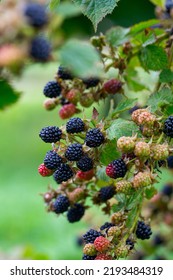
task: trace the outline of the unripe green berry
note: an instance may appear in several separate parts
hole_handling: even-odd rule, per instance
[[[122,246],[116,247],[115,252],[116,257],[119,258],[124,258],[128,256],[129,251],[128,246],[124,245],[120,245]]]
[[[89,256],[95,256],[97,252],[97,249],[96,251],[95,247],[93,243],[89,243],[85,245],[83,249],[83,253]]]
[[[122,222],[123,220],[124,222],[125,216],[124,218],[124,213],[122,212],[116,212],[112,214],[111,218],[111,222],[114,224],[118,224]]]
[[[139,115],[138,120],[138,124],[141,125],[153,126],[154,122],[156,121],[156,117],[152,114],[150,112],[146,111],[147,112],[143,112]]]
[[[128,181],[124,180],[122,180],[116,183],[116,192],[119,193],[123,193],[128,194],[132,187],[132,183]]]
[[[132,152],[134,150],[135,144],[135,138],[133,137],[128,137],[122,136],[124,137],[120,137],[117,142],[117,146],[120,151],[124,153]]]
[[[133,184],[134,188],[138,189],[139,188],[146,187],[150,185],[151,185],[152,182],[150,173],[148,172],[139,172],[138,174],[134,176],[133,180]]]
[[[80,104],[84,107],[90,107],[93,103],[94,102],[93,95],[91,94],[85,94],[81,96],[80,100]]]
[[[115,237],[117,237],[121,235],[121,229],[120,228],[116,226],[113,226],[109,228],[107,232],[107,236],[110,237],[110,236]]]
[[[146,158],[150,156],[150,145],[147,143],[140,141],[141,142],[137,142],[135,146],[134,154],[138,157],[142,158]]]
[[[151,147],[151,157],[155,160],[159,161],[160,160],[166,160],[168,158],[169,154],[169,148],[167,144],[153,144]]]

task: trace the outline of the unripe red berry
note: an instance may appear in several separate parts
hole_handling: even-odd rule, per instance
[[[76,108],[74,104],[67,104],[63,106],[62,106],[59,112],[59,115],[61,119],[66,119],[72,117],[76,112]]]
[[[95,259],[96,260],[112,260],[112,257],[111,256],[104,253],[100,253],[100,255],[99,253]]]
[[[72,89],[67,93],[66,98],[69,102],[75,105],[78,104],[76,103],[80,100],[81,92],[80,94],[79,90],[75,89]]]
[[[48,99],[47,101],[46,99],[43,105],[45,109],[49,111],[54,109],[56,107],[56,103],[54,99]]]
[[[77,178],[84,181],[88,181],[92,179],[94,175],[94,170],[92,169],[90,170],[85,172],[81,171],[78,171],[76,175]]]
[[[41,176],[46,177],[51,176],[54,172],[54,171],[49,169],[43,164],[42,164],[38,167],[38,171]]]
[[[106,251],[109,247],[110,245],[110,241],[104,237],[102,236],[100,236],[96,238],[94,242],[94,245],[97,251],[102,252]]]
[[[122,91],[122,84],[123,86],[122,82],[116,79],[112,79],[110,80],[105,83],[104,83],[103,87],[106,92],[110,94],[114,94],[119,93]]]

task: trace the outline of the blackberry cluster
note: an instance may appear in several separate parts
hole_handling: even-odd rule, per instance
[[[171,117],[167,117],[169,118],[165,121],[164,126],[163,132],[169,137],[173,138],[173,116],[169,116]]]
[[[44,159],[44,164],[48,169],[53,170],[57,169],[63,162],[61,157],[58,155],[56,151],[48,151],[46,154],[45,158]]]
[[[146,224],[142,221],[138,221],[136,232],[136,235],[138,239],[143,239],[141,240],[149,239],[152,233],[150,226]]]
[[[63,66],[59,66],[58,72],[57,73],[58,77],[62,79],[63,80],[69,80],[73,79],[73,77],[69,70],[67,69]]]
[[[93,229],[90,229],[90,230],[86,232],[83,236],[83,239],[86,244],[90,243],[94,243],[94,242],[97,237],[101,236],[103,235],[99,232]]]
[[[28,3],[26,7],[25,8],[24,14],[28,19],[29,23],[31,26],[39,28],[44,26],[48,21],[48,17],[46,11],[45,6],[42,5],[38,3]]]
[[[104,139],[105,141],[104,136],[100,130],[101,129],[95,128],[90,130],[89,130],[86,135],[85,142],[88,147],[99,147],[102,143],[103,145]]]
[[[70,203],[68,197],[63,195],[59,195],[57,199],[55,201],[53,205],[54,212],[57,214],[64,213],[66,210],[67,212],[67,210],[70,205]]]
[[[77,166],[80,170],[85,172],[90,170],[93,169],[93,160],[87,156],[83,156],[78,162],[77,160]]]
[[[83,216],[85,212],[85,207],[81,204],[77,203],[75,204],[68,210],[67,214],[67,218],[70,223],[73,223],[79,221]]]
[[[114,186],[105,186],[107,187],[102,187],[99,192],[99,197],[100,201],[105,202],[113,197],[115,193],[115,189]]]
[[[82,146],[83,145],[76,143],[69,145],[65,153],[65,157],[70,161],[79,161],[83,155],[83,151]]]
[[[50,98],[54,98],[60,95],[61,93],[61,86],[57,83],[59,82],[53,81],[51,81],[47,83],[44,88],[43,92],[45,96]]]
[[[68,164],[61,164],[58,168],[53,175],[54,178],[57,183],[59,184],[63,182],[65,182],[72,178],[73,176],[74,175],[72,170]]]
[[[45,143],[55,143],[61,139],[62,133],[62,132],[58,127],[54,126],[48,126],[44,128],[40,131],[39,136]]]
[[[47,62],[50,57],[51,50],[51,46],[49,42],[45,37],[41,36],[37,36],[32,40],[30,48],[30,54],[32,58],[40,62]]]
[[[117,159],[119,160],[115,160],[110,163],[106,168],[106,174],[110,177],[116,179],[122,177],[124,177],[127,171],[127,167],[125,163],[122,159]]]
[[[72,134],[76,133],[80,133],[80,132],[84,131],[85,127],[85,125],[83,121],[79,118],[72,118],[67,122],[66,127],[66,129],[67,133]]]

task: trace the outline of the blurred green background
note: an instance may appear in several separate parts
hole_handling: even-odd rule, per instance
[[[92,213],[87,215],[87,218],[80,222],[73,224],[69,224],[64,216],[57,218],[54,214],[45,212],[43,200],[39,193],[46,192],[48,184],[52,184],[55,189],[56,185],[52,178],[42,178],[37,171],[38,165],[43,162],[44,155],[50,148],[49,144],[43,143],[38,136],[39,132],[42,127],[49,125],[61,125],[62,123],[58,116],[57,110],[50,112],[45,111],[42,105],[44,98],[42,91],[44,86],[47,81],[52,80],[57,70],[57,63],[52,63],[47,65],[33,65],[25,69],[22,77],[12,81],[16,88],[23,92],[22,96],[18,102],[4,111],[0,112],[0,139],[1,143],[0,148],[0,258],[4,259],[9,258],[52,259],[81,259],[81,248],[76,245],[76,238],[88,229],[90,223],[105,221],[103,217],[98,218],[94,217],[90,220]],[[99,25],[99,32],[107,29],[115,24],[126,26],[144,20],[154,17],[153,7],[149,1],[145,0],[140,1],[140,6],[138,0],[132,1],[121,0],[118,8]],[[81,15],[72,19],[71,18],[64,21],[62,28],[67,37],[82,35],[83,36],[93,35],[93,30],[89,21]],[[164,181],[171,180],[171,175],[163,173],[162,180],[158,187],[162,186]]]

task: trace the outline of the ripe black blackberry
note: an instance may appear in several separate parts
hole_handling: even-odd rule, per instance
[[[60,95],[61,93],[61,89],[62,91],[60,84],[58,82],[54,81],[49,81],[45,86],[43,92],[45,96],[50,98],[54,98]]]
[[[82,257],[82,260],[93,260],[97,257],[95,256],[89,256],[84,254]]]
[[[169,137],[173,138],[173,116],[169,116],[171,117],[168,117],[164,124],[164,127],[163,132]]]
[[[77,162],[77,166],[80,170],[85,172],[90,170],[93,169],[93,160],[87,156],[85,156],[81,157],[81,159]]]
[[[103,236],[101,233],[93,229],[90,229],[90,230],[86,232],[83,236],[83,239],[86,244],[90,243],[94,243],[95,239],[100,236]]]
[[[138,239],[143,239],[141,240],[149,239],[152,233],[150,226],[146,224],[142,221],[138,221],[136,232],[136,235]]]
[[[74,143],[74,144],[69,145],[65,153],[65,157],[70,161],[76,161],[81,160],[79,159],[83,156],[83,152],[82,145],[78,143]]]
[[[61,157],[55,152],[57,151],[48,151],[46,154],[45,158],[44,159],[44,164],[48,169],[53,170],[57,169],[63,162]]]
[[[89,130],[86,135],[85,142],[87,146],[92,147],[99,147],[102,143],[103,145],[104,140],[104,136],[100,130],[101,129],[95,128],[90,130]]]
[[[126,245],[130,246],[129,247],[129,250],[132,250],[134,247],[134,243],[131,239],[127,239],[126,241]]]
[[[68,198],[69,197],[67,197],[64,195],[59,195],[57,199],[55,201],[53,205],[54,212],[57,214],[63,213],[63,212],[67,211],[69,206],[70,206],[70,202]]]
[[[72,178],[73,176],[73,172],[69,165],[65,164],[61,164],[58,168],[54,173],[53,176],[56,182],[59,184],[63,182],[65,182]]]
[[[105,202],[114,196],[115,192],[115,188],[112,186],[105,186],[107,187],[102,187],[99,191],[99,200],[103,202]]]
[[[162,192],[163,195],[169,197],[173,194],[173,184],[171,183],[169,183],[165,185],[164,186],[161,192]]]
[[[42,129],[39,134],[39,137],[46,143],[55,143],[61,139],[62,133],[62,132],[58,127],[54,126],[49,126],[42,128]]]
[[[37,36],[31,41],[30,52],[30,56],[37,61],[44,62],[45,62],[49,59],[51,52],[51,46],[49,42],[45,37],[41,36]]]
[[[24,13],[24,14],[28,19],[30,25],[37,28],[43,27],[48,21],[48,18],[45,6],[38,3],[28,3],[25,8]]]
[[[63,66],[59,66],[58,72],[57,73],[59,78],[63,79],[64,80],[69,80],[73,79],[73,77],[69,70],[67,69]]]
[[[78,117],[76,118],[72,118],[68,121],[66,125],[66,129],[67,133],[74,134],[74,133],[78,133],[84,131],[85,125],[83,121],[79,118]]]
[[[88,88],[94,87],[98,85],[100,81],[100,79],[96,77],[91,77],[89,78],[83,79],[83,83],[87,86],[85,87]]]
[[[82,204],[76,203],[70,208],[69,209],[67,213],[67,218],[70,223],[73,223],[79,221],[83,216],[85,212],[85,208]]]
[[[100,228],[100,230],[106,230],[104,229],[108,230],[109,228],[114,226],[114,224],[109,222],[105,222]]]
[[[116,179],[122,177],[124,177],[127,171],[127,167],[125,163],[122,159],[117,159],[119,160],[115,160],[110,163],[106,168],[106,174],[110,177]]]
[[[169,156],[167,159],[167,164],[170,169],[173,169],[173,156]]]

